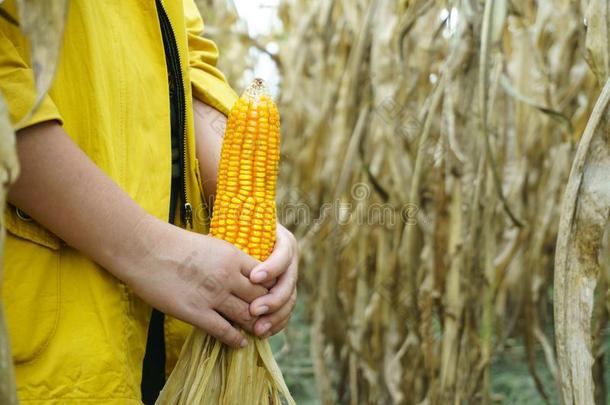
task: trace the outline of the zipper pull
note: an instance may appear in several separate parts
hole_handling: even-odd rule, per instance
[[[187,203],[184,204],[185,220],[187,226],[192,228],[192,208],[191,204],[187,202]]]

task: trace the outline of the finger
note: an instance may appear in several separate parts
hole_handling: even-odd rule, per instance
[[[270,332],[267,333],[267,337],[266,335],[265,338],[275,335],[283,330],[288,326],[291,316],[292,315],[290,315],[278,324],[273,326]]]
[[[288,318],[290,317],[295,305],[297,294],[295,289],[287,303],[277,311],[269,315],[261,317],[255,322],[254,329],[254,333],[258,336],[264,336],[267,332],[276,330],[277,334],[277,326],[280,325],[285,324]]]
[[[297,275],[297,265],[296,261],[291,263],[287,271],[279,277],[276,285],[270,289],[269,293],[261,297],[254,300],[250,305],[250,312],[255,316],[259,316],[275,312],[287,303],[296,287]]]
[[[222,342],[234,348],[242,348],[247,346],[248,342],[244,335],[235,328],[225,319],[216,312],[214,311],[209,311],[197,326],[204,330],[207,333],[213,336]]]
[[[247,254],[241,250],[237,249],[239,253],[238,254],[238,259],[239,263],[240,271],[245,277],[249,277],[254,268],[261,263],[260,261]]]
[[[262,339],[266,339],[280,332],[288,326],[291,316],[290,314],[289,316],[281,321],[276,325],[273,325],[273,326],[268,332],[258,338]]]
[[[262,283],[262,287],[263,286],[268,290],[272,288],[277,282],[277,278],[273,278],[271,279],[266,281]]]
[[[229,320],[236,323],[248,332],[252,333],[255,319],[250,313],[248,303],[233,295],[230,295],[217,306],[216,310]]]
[[[229,281],[229,286],[232,290],[233,294],[240,298],[249,304],[257,298],[261,297],[268,293],[268,289],[258,284],[253,284],[250,279],[246,277],[242,273],[238,274],[234,274]]]
[[[291,262],[294,255],[293,238],[287,231],[282,231],[278,230],[276,243],[271,254],[266,260],[255,267],[250,274],[251,281],[257,283],[261,283],[267,280],[278,277],[285,272]]]

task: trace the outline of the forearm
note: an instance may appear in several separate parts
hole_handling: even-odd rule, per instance
[[[21,174],[9,193],[9,201],[26,212],[73,247],[90,257],[132,288],[142,299],[160,310],[203,329],[208,333],[235,347],[245,346],[244,336],[221,316],[238,323],[243,328],[252,331],[254,320],[249,311],[249,303],[267,293],[266,289],[249,281],[248,275],[258,262],[224,241],[180,229],[148,214],[95,165],[72,141],[58,124],[50,122],[24,129],[17,134],[17,145],[21,166]]]
[[[196,144],[196,152],[199,163],[200,172],[203,180],[203,191],[208,203],[212,202],[216,191],[218,166],[226,122],[226,117],[219,111],[194,98],[193,103]]]
[[[124,191],[98,168],[90,159],[69,137],[60,125],[54,122],[47,122],[21,130],[17,135],[17,146],[21,169],[20,175],[15,184],[9,190],[8,201],[20,208],[71,246],[85,253],[120,278],[129,250],[135,248],[133,240],[129,238],[148,215],[145,211],[134,202]]]

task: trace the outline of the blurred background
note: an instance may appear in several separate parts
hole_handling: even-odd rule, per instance
[[[268,81],[282,114],[282,159],[278,200],[280,220],[297,235],[301,249],[299,303],[288,329],[272,341],[276,356],[298,404],[559,404],[560,383],[554,331],[553,298],[554,261],[562,200],[578,144],[608,74],[608,4],[602,1],[500,0],[493,1],[359,0],[198,0],[208,36],[215,40],[221,51],[220,67],[238,92],[254,77]],[[583,323],[592,360],[596,404],[610,403],[608,345],[608,246],[595,252],[588,276],[593,282],[590,332]],[[581,246],[590,247],[607,240],[607,223],[585,231],[593,238]]]

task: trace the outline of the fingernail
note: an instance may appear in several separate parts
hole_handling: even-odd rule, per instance
[[[269,309],[269,307],[265,305],[255,308],[254,313],[255,316],[259,316],[265,314]]]
[[[259,283],[266,280],[268,273],[265,271],[256,271],[252,276],[252,281],[258,283]]]
[[[260,328],[259,335],[264,335],[271,327],[272,326],[271,323],[267,323],[269,322],[265,323],[264,323],[262,327]]]
[[[240,345],[241,348],[245,348],[248,344],[247,338],[246,340],[245,338],[241,340]]]

